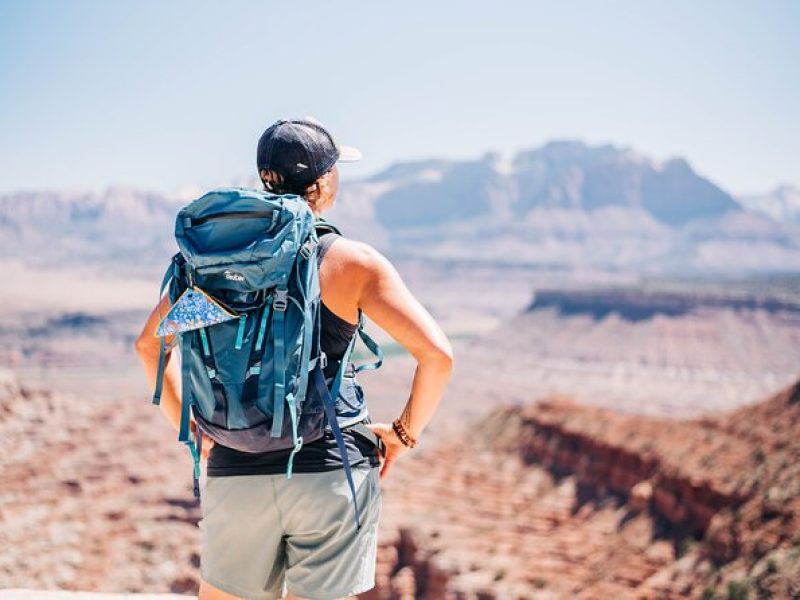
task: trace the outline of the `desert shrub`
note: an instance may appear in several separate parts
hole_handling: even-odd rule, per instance
[[[746,581],[732,581],[728,583],[727,590],[727,600],[748,600],[749,596],[749,587]]]
[[[774,574],[778,572],[778,568],[776,560],[773,558],[769,558],[766,565],[766,572],[769,574]]]

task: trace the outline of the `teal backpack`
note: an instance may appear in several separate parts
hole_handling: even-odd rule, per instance
[[[287,477],[291,477],[294,456],[304,444],[319,439],[330,427],[342,457],[346,478],[355,502],[355,491],[340,425],[343,409],[351,404],[340,396],[344,376],[356,339],[355,333],[330,383],[322,372],[328,361],[320,346],[320,294],[318,264],[319,235],[326,231],[340,232],[331,224],[315,217],[302,197],[234,188],[220,188],[207,193],[179,211],[174,232],[180,252],[173,257],[162,282],[160,295],[166,288],[172,307],[164,322],[172,326],[180,352],[182,388],[179,440],[188,447],[194,462],[194,494],[199,497],[200,455],[203,434],[220,444],[245,452],[258,453],[291,449],[287,463]],[[360,311],[357,333],[377,360],[354,367],[354,372],[378,368],[382,362],[381,348],[363,331],[363,316]],[[163,333],[153,404],[159,404],[167,349]],[[378,439],[362,423],[357,431],[383,450]],[[189,430],[192,418],[196,423],[194,434]],[[356,522],[360,527],[356,505]]]

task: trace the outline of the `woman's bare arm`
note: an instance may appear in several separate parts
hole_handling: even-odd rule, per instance
[[[434,319],[409,290],[392,264],[379,252],[366,244],[354,243],[358,247],[361,288],[359,295],[359,306],[365,314],[412,354],[417,363],[409,397],[400,417],[401,423],[412,438],[417,439],[431,419],[442,397],[453,368],[453,352],[449,340]],[[385,477],[391,462],[408,449],[398,440],[389,424],[375,424],[372,428],[383,440],[388,450],[381,474]]]
[[[160,348],[159,338],[155,336],[159,323],[169,310],[170,306],[168,296],[164,296],[158,305],[154,308],[135,343],[135,349],[151,385],[151,389],[155,389]],[[181,411],[180,380],[177,369],[170,367],[172,353],[171,348],[166,355],[166,362],[163,377],[163,384],[160,405],[162,411],[177,432],[180,426]],[[202,448],[202,459],[207,460],[209,451],[213,445],[213,440],[205,436]],[[165,341],[170,348],[175,340],[175,335],[166,337]],[[191,431],[195,429],[193,420],[190,424]]]
[[[170,307],[169,296],[164,296],[158,305],[153,309],[135,343],[135,348],[151,386],[151,390],[155,388],[160,347],[159,337],[154,336],[161,318],[166,315]],[[180,404],[179,381],[175,369],[170,368],[171,350],[167,355],[167,361],[164,372],[163,383],[163,388],[160,405],[162,411],[177,431],[180,423]],[[174,336],[169,336],[166,340],[169,346],[174,342]]]

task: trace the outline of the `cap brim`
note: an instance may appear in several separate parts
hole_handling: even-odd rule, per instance
[[[338,162],[355,162],[361,160],[362,154],[358,149],[349,146],[339,145],[338,147],[339,155]]]

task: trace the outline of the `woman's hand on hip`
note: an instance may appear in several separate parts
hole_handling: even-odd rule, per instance
[[[394,431],[391,424],[379,423],[370,423],[365,425],[382,440],[386,451],[381,463],[380,478],[385,479],[391,466],[398,457],[407,452],[410,448],[404,445],[397,436]]]

